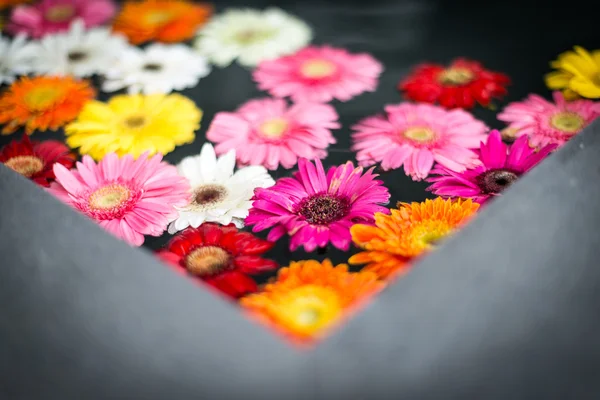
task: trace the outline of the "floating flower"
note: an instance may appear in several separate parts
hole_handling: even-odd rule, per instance
[[[509,122],[509,127],[517,130],[519,136],[524,135],[528,136],[532,146],[538,147],[553,143],[562,145],[580,132],[596,118],[600,115],[600,104],[589,100],[579,100],[566,102],[561,92],[553,92],[554,104],[535,94],[530,95],[524,101],[511,103],[497,116],[499,120]]]
[[[94,28],[86,30],[83,21],[78,19],[71,24],[69,31],[45,36],[41,39],[38,54],[33,64],[35,72],[39,74],[64,75],[71,75],[79,77],[85,77],[104,72],[117,61],[128,46],[126,40],[121,36],[113,35],[107,28]]]
[[[253,166],[240,169],[234,173],[235,159],[235,151],[231,151],[217,159],[214,149],[210,143],[205,143],[199,155],[185,158],[177,165],[180,175],[189,180],[192,192],[191,202],[184,207],[178,207],[179,216],[169,227],[169,233],[173,234],[190,226],[196,228],[205,222],[215,222],[225,225],[232,223],[239,227],[243,227],[243,222],[252,204],[251,199],[256,188],[266,188],[275,183],[264,167],[260,166]]]
[[[375,91],[383,66],[371,56],[365,53],[351,54],[347,50],[325,46],[309,46],[293,54],[276,59],[261,62],[253,74],[254,80],[258,83],[259,89],[267,91],[274,97],[291,97],[294,102],[328,102],[335,98],[341,101],[347,101],[364,92]]]
[[[37,130],[44,131],[49,129],[55,130],[76,118],[86,102],[95,97],[95,92],[88,82],[76,80],[70,77],[42,77],[30,78],[24,77],[11,85],[0,97],[0,124],[5,124],[1,134],[9,134],[15,131],[19,126],[25,126],[26,133],[30,134]]]
[[[263,292],[249,295],[241,300],[241,305],[259,318],[293,338],[304,341],[321,337],[362,302],[382,288],[383,284],[377,281],[377,276],[369,272],[348,273],[348,265],[341,264],[334,267],[330,261],[326,259],[322,263],[314,260],[291,262],[289,266],[279,270],[275,281],[266,285]]]
[[[285,168],[291,168],[296,165],[299,156],[310,159],[327,157],[327,146],[336,142],[330,130],[340,128],[336,111],[332,106],[318,103],[301,103],[288,106],[285,100],[264,98],[251,100],[244,104],[234,112],[221,112],[216,115],[206,134],[207,139],[217,143],[215,150],[219,155],[235,148],[238,162],[243,165],[262,165],[273,171],[281,165]]]
[[[168,93],[174,90],[181,90],[196,86],[200,78],[209,74],[210,70],[204,58],[184,45],[165,45],[158,43],[148,46],[144,50],[134,47],[130,48],[122,54],[118,62],[104,73],[105,79],[101,89],[110,92],[126,88],[130,94],[139,93],[149,94],[158,93]]]
[[[181,42],[192,38],[196,32],[210,17],[212,13],[212,7],[207,4],[181,0],[147,0],[143,1],[125,1],[121,13],[117,16],[113,24],[114,31],[125,35],[132,44],[139,44],[149,41],[155,41],[167,43]]]
[[[477,157],[471,149],[477,148],[480,142],[486,138],[487,127],[468,113],[459,109],[448,111],[434,105],[402,103],[385,107],[386,116],[372,116],[361,121],[351,129],[356,131],[353,135],[354,143],[352,150],[357,151],[357,159],[360,165],[366,166],[381,162],[382,169],[389,170],[404,166],[405,173],[415,180],[424,179],[429,173],[435,161],[455,171],[462,171],[473,165]]]
[[[16,76],[28,74],[32,69],[32,61],[35,57],[37,46],[33,43],[26,41],[25,35],[17,35],[12,41],[0,35],[0,85],[3,83],[10,83],[14,82]]]
[[[550,64],[556,71],[547,74],[545,78],[547,86],[552,90],[562,90],[566,99],[572,100],[580,96],[588,98],[600,98],[600,50],[589,52],[585,49],[576,45],[573,51],[568,51],[559,55],[557,59]]]
[[[363,270],[376,273],[380,279],[387,279],[406,269],[410,260],[426,251],[430,250],[444,238],[452,233],[472,217],[479,207],[478,203],[473,203],[470,199],[465,201],[461,200],[454,201],[437,198],[433,200],[427,200],[423,202],[403,203],[398,203],[398,209],[392,209],[390,215],[379,213],[375,214],[375,226],[358,224],[351,227],[351,232],[354,243],[364,250],[348,259],[350,264],[368,264]]]
[[[56,178],[48,190],[59,199],[94,220],[103,228],[131,245],[140,246],[144,241],[144,235],[161,236],[168,224],[177,214],[175,207],[186,205],[189,199],[189,186],[184,178],[178,175],[175,167],[161,161],[162,155],[156,155],[150,158],[145,154],[134,160],[130,154],[120,158],[114,153],[109,153],[97,164],[88,156],[84,156],[74,169],[70,171],[62,165],[54,164],[54,171]]]
[[[348,250],[351,242],[350,227],[357,222],[374,223],[374,212],[388,212],[387,208],[380,205],[388,202],[390,195],[380,180],[375,180],[376,174],[369,170],[363,174],[363,167],[355,168],[351,161],[339,166],[330,168],[327,175],[320,160],[315,160],[316,166],[306,159],[300,158],[298,162],[299,171],[294,174],[293,178],[281,178],[270,189],[256,189],[252,207],[245,223],[253,226],[254,232],[272,228],[267,239],[274,242],[287,233],[291,237],[290,249],[295,251],[301,244],[308,253],[319,247],[323,248],[330,242],[339,249]]]
[[[431,173],[439,175],[426,180],[434,183],[427,189],[440,196],[469,198],[478,203],[484,203],[492,197],[498,195],[520,177],[531,169],[556,148],[555,144],[548,145],[537,151],[529,146],[527,136],[520,136],[510,147],[503,143],[500,132],[495,130],[490,133],[486,144],[482,143],[479,157],[482,165],[475,168],[458,173],[441,166],[434,169]]]
[[[221,67],[227,66],[237,58],[239,63],[245,66],[254,66],[262,61],[276,58],[280,56],[290,54],[304,47],[310,42],[312,34],[308,25],[301,20],[277,8],[272,7],[263,11],[252,9],[228,9],[223,14],[215,16],[200,30],[195,45],[199,52],[215,64]]]
[[[257,290],[256,282],[248,276],[272,270],[277,268],[277,262],[262,258],[262,255],[273,247],[274,243],[259,239],[250,233],[238,231],[234,225],[221,226],[211,223],[205,223],[197,228],[188,228],[170,240],[165,249],[158,253],[159,257],[175,268],[176,271],[199,279],[214,287],[223,293],[234,298],[238,298]]]
[[[68,125],[65,130],[67,144],[73,148],[79,148],[80,154],[88,154],[98,161],[108,153],[114,152],[119,155],[132,154],[135,158],[145,152],[166,154],[174,150],[176,146],[194,142],[195,132],[199,127],[202,113],[195,105],[193,101],[179,94],[156,94],[152,95],[120,95],[112,97],[107,103],[92,101],[86,104],[76,121]]]
[[[24,33],[34,38],[39,38],[49,34],[68,30],[71,22],[78,18],[82,20],[87,28],[103,24],[111,18],[115,14],[116,8],[115,4],[110,0],[39,0],[41,1],[33,5],[24,5],[16,7],[12,13],[8,30],[13,33]]]
[[[434,103],[439,102],[439,104],[447,108],[473,108],[476,102],[484,106],[488,106],[493,98],[499,98],[507,93],[505,86],[510,83],[510,79],[504,74],[487,70],[478,62],[466,59],[457,59],[447,67],[436,64],[422,64],[417,66],[412,73],[401,81],[398,87],[408,99],[418,102]]]
[[[75,161],[74,155],[70,153],[68,147],[58,141],[50,140],[42,142],[31,142],[26,134],[21,141],[14,140],[0,149],[0,163],[42,186],[48,187],[54,179],[53,164],[58,163],[69,169],[74,165]]]

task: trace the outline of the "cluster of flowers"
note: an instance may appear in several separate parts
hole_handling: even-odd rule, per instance
[[[31,180],[131,245],[142,246],[145,236],[176,235],[156,255],[172,268],[237,300],[257,317],[303,342],[320,336],[436,244],[468,221],[484,203],[507,187],[600,115],[600,105],[589,99],[600,98],[600,52],[589,53],[582,48],[560,55],[546,81],[553,92],[554,103],[534,94],[523,101],[509,104],[497,117],[509,125],[504,131],[491,130],[465,110],[477,105],[490,106],[492,99],[506,95],[507,75],[488,70],[476,61],[459,59],[447,66],[423,63],[398,84],[408,102],[386,106],[383,114],[368,117],[353,125],[352,141],[357,161],[325,169],[322,162],[335,140],[332,130],[341,128],[332,100],[345,102],[363,93],[376,90],[383,66],[369,54],[354,54],[340,48],[310,45],[312,34],[308,24],[280,10],[231,9],[213,16],[211,6],[180,0],[126,1],[120,10],[109,0],[42,0],[35,4],[20,4],[13,8],[6,26],[13,39],[0,37],[0,82],[8,85],[0,95],[0,123],[4,135],[24,128],[25,134],[0,150],[0,162]],[[259,89],[272,96],[248,100],[236,110],[217,113],[207,130],[207,140],[198,155],[185,158],[174,167],[161,159],[177,146],[194,142],[203,113],[190,98],[171,92],[193,87],[215,67],[224,67],[235,61],[249,69]],[[350,257],[349,264],[366,265],[358,272],[350,272],[345,264],[334,266],[329,260],[292,262],[264,287],[258,287],[251,275],[278,269],[278,264],[262,256],[286,235],[292,251],[302,246],[307,253],[331,245],[347,252],[353,242],[362,251]],[[398,203],[397,208],[386,208],[391,196],[374,172],[375,164],[383,170],[403,168],[407,176],[432,183],[427,190],[440,197],[420,203]],[[30,141],[28,134],[64,128],[66,141]],[[96,90],[85,77],[101,76],[101,92],[128,91],[103,102],[95,100]],[[291,176],[273,180],[268,170],[295,168]],[[251,225],[253,233],[269,229],[266,241],[240,229]],[[0,5],[26,2],[0,0]],[[77,149],[82,157],[79,162],[71,149]],[[134,46],[151,41],[144,49]]]

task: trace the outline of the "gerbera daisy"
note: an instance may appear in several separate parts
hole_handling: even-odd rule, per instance
[[[135,47],[130,48],[122,54],[118,62],[104,73],[105,79],[101,89],[110,92],[126,88],[130,94],[139,93],[151,94],[156,93],[168,93],[174,90],[180,90],[196,86],[200,78],[206,76],[210,71],[205,59],[186,45],[165,45],[157,43],[149,46],[143,50]]]
[[[368,264],[363,270],[375,272],[380,279],[386,279],[405,269],[411,259],[433,248],[439,241],[453,232],[472,217],[480,205],[469,200],[444,200],[439,197],[433,200],[427,200],[423,202],[403,203],[398,203],[398,209],[392,209],[390,215],[379,213],[375,214],[375,226],[358,224],[351,227],[352,239],[356,245],[364,250],[348,259],[350,264]]]
[[[365,53],[351,54],[347,50],[325,46],[309,46],[293,54],[276,59],[261,62],[253,74],[254,80],[258,83],[259,89],[267,91],[274,97],[291,97],[293,101],[328,102],[335,98],[341,101],[347,101],[364,92],[375,91],[383,66],[371,56]]]
[[[199,127],[202,114],[193,101],[179,94],[156,94],[152,95],[120,95],[112,97],[107,103],[92,101],[87,103],[76,120],[65,128],[67,144],[73,148],[79,148],[80,154],[88,154],[99,161],[106,153],[115,152],[119,155],[130,154],[136,157],[145,152],[166,154],[174,150],[176,146],[194,142],[195,132]]]
[[[285,168],[292,168],[297,162],[298,156],[310,159],[326,157],[328,145],[337,142],[330,130],[340,128],[336,111],[332,106],[318,103],[299,103],[289,107],[284,99],[254,99],[244,104],[234,112],[223,112],[216,114],[206,134],[207,139],[217,143],[215,150],[219,155],[235,148],[238,162],[243,165],[262,165],[274,171],[280,164]]]
[[[538,151],[530,147],[526,136],[520,136],[510,147],[503,143],[500,132],[493,130],[490,134],[486,143],[481,143],[479,155],[481,166],[458,173],[441,166],[435,168],[431,173],[439,176],[432,177],[426,180],[434,183],[427,189],[437,195],[447,197],[454,197],[471,198],[478,203],[483,203],[492,197],[498,195],[522,175],[531,169],[557,147],[554,143],[543,147]]]
[[[0,124],[6,124],[2,131],[3,135],[13,133],[19,126],[25,126],[26,134],[31,134],[35,130],[55,130],[74,119],[79,114],[85,103],[95,97],[95,92],[88,82],[76,80],[70,77],[42,77],[30,78],[24,77],[11,85],[0,97]]]
[[[600,104],[589,100],[578,100],[566,102],[561,92],[553,92],[554,104],[535,94],[530,95],[524,101],[511,103],[496,117],[500,120],[509,123],[509,127],[518,130],[517,134],[529,136],[531,145],[537,147],[553,143],[562,145],[580,132],[596,118],[600,115]]]
[[[251,199],[256,188],[265,188],[273,185],[274,181],[263,166],[253,166],[240,169],[234,173],[235,159],[235,150],[230,151],[217,159],[214,149],[210,142],[203,145],[200,155],[184,158],[177,166],[178,172],[190,182],[192,194],[191,202],[184,207],[178,207],[179,216],[169,227],[169,233],[173,234],[190,226],[195,228],[206,222],[215,222],[225,225],[232,223],[239,227],[243,227],[243,222],[252,203]]]
[[[470,114],[462,110],[446,110],[440,107],[424,104],[403,103],[385,107],[386,116],[379,115],[366,118],[352,128],[356,131],[353,135],[354,144],[351,149],[357,152],[357,159],[360,165],[366,166],[381,162],[381,167],[385,170],[394,169],[404,165],[405,173],[415,180],[424,179],[429,173],[435,161],[457,172],[474,165],[477,156],[471,149],[477,148],[482,140],[485,140],[487,128],[485,124],[477,120]]]
[[[262,255],[273,247],[274,243],[259,239],[250,233],[238,231],[233,224],[222,226],[212,223],[205,223],[197,228],[188,228],[170,240],[165,249],[158,253],[159,257],[175,268],[177,272],[192,276],[199,279],[216,288],[223,293],[234,298],[238,298],[257,290],[256,282],[248,276],[272,270],[277,268],[277,262],[262,258]]]
[[[254,232],[272,228],[267,239],[274,242],[286,233],[291,237],[289,249],[294,250],[302,245],[308,253],[319,247],[323,248],[330,242],[339,249],[348,250],[351,240],[349,229],[355,222],[374,223],[374,212],[388,212],[387,208],[378,204],[387,204],[390,196],[388,191],[370,170],[364,173],[362,167],[355,168],[351,161],[336,167],[331,167],[326,174],[320,160],[315,160],[316,166],[303,157],[298,160],[299,171],[291,178],[280,178],[272,188],[256,190],[252,207],[245,223],[253,226]]]
[[[447,108],[473,108],[476,102],[484,106],[488,106],[493,98],[501,97],[507,93],[505,86],[510,83],[510,79],[504,74],[487,70],[478,62],[466,59],[457,59],[447,67],[436,64],[422,64],[417,66],[412,73],[401,81],[398,87],[408,99],[418,102],[434,103],[439,102],[439,104]]]
[[[17,75],[24,75],[32,71],[32,62],[35,57],[37,49],[36,44],[26,41],[25,35],[17,35],[12,41],[0,35],[0,85],[3,83],[12,83]]]
[[[212,7],[208,4],[202,3],[196,4],[190,1],[178,0],[146,0],[144,1],[126,1],[120,13],[116,18],[113,24],[113,30],[124,35],[134,44],[139,44],[149,41],[155,41],[169,43],[180,42],[192,38],[196,32],[210,17],[212,13]]]
[[[69,169],[75,164],[75,156],[69,152],[69,148],[61,142],[52,140],[41,142],[31,142],[26,134],[23,137],[21,141],[14,140],[0,149],[0,163],[42,186],[48,187],[51,181],[55,178],[53,170],[53,164],[58,163]]]
[[[266,285],[263,292],[249,295],[241,300],[241,305],[265,322],[293,338],[304,341],[321,337],[362,302],[382,288],[383,284],[377,281],[377,276],[369,272],[348,273],[348,266],[344,264],[335,266],[327,259],[322,262],[311,260],[291,262],[289,266],[279,270],[276,280]]]
[[[175,167],[161,161],[163,156],[158,155],[148,158],[148,154],[144,154],[135,161],[130,154],[120,158],[114,153],[109,153],[97,164],[88,156],[83,157],[82,162],[78,162],[75,169],[70,171],[61,164],[54,164],[54,171],[56,178],[48,190],[59,199],[94,220],[103,228],[132,245],[139,246],[144,243],[144,235],[159,236],[164,232],[169,222],[177,215],[175,207],[185,205],[189,200],[189,186],[186,180],[178,175]]]
[[[77,19],[71,25],[69,31],[45,36],[41,39],[38,53],[33,65],[34,69],[38,74],[69,75],[80,77],[86,77],[98,73],[102,73],[110,67],[117,61],[128,46],[126,40],[121,36],[111,34],[111,30],[104,28],[94,28],[86,30],[82,19]]]
[[[254,66],[262,61],[272,59],[295,52],[305,46],[310,42],[312,34],[308,25],[301,20],[277,8],[269,8],[263,11],[252,9],[228,9],[222,14],[214,17],[199,31],[199,35],[195,42],[195,46],[201,54],[220,67],[225,67],[237,58],[239,63],[245,66]]]
[[[580,96],[588,98],[600,98],[600,50],[596,50],[589,52],[585,49],[576,45],[573,51],[568,51],[559,55],[557,59],[550,64],[556,71],[547,74],[545,78],[547,86],[552,90],[563,90],[564,97],[570,100],[574,99]]]
[[[10,23],[7,27],[10,32],[15,33],[25,33],[31,37],[35,38],[39,38],[49,34],[68,30],[71,22],[77,18],[81,19],[87,28],[100,25],[109,20],[114,14],[116,10],[115,4],[110,0],[43,0],[33,5],[24,5],[16,7],[12,13]]]

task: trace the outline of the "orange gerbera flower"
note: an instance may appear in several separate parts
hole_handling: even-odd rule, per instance
[[[0,124],[5,124],[1,134],[9,134],[13,132],[20,126],[25,126],[26,134],[31,134],[35,130],[54,130],[75,119],[78,115],[86,102],[94,98],[95,92],[87,81],[82,81],[69,77],[43,77],[30,78],[24,77],[12,84],[0,98]]]
[[[347,313],[349,309],[358,305],[360,301],[382,288],[383,284],[377,281],[377,276],[370,272],[360,272],[356,273],[348,272],[348,267],[345,263],[334,267],[328,259],[321,262],[314,260],[293,262],[287,267],[281,269],[275,281],[266,285],[263,292],[249,295],[241,300],[241,304],[260,318],[294,339],[304,341],[316,338],[321,336]]]
[[[113,24],[113,31],[125,35],[131,43],[138,44],[153,40],[168,43],[184,41],[192,38],[200,26],[208,20],[212,13],[213,9],[211,5],[202,3],[196,4],[183,0],[147,0],[143,1],[126,1],[121,12],[116,18]]]
[[[453,232],[470,218],[480,206],[470,200],[445,200],[439,197],[434,200],[428,200],[424,202],[398,203],[398,209],[391,209],[391,215],[379,213],[375,214],[375,226],[358,224],[351,227],[351,233],[354,243],[365,250],[351,257],[348,263],[355,264],[369,264],[362,270],[375,272],[382,280],[388,278],[405,269],[411,259],[431,249],[443,238]]]

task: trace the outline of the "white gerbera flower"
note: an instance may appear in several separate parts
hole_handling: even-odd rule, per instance
[[[119,35],[115,35],[107,28],[93,28],[86,31],[83,21],[79,19],[71,24],[69,31],[45,36],[40,42],[41,47],[34,63],[35,71],[40,74],[57,75],[70,75],[78,77],[84,77],[103,72],[115,63],[128,46],[126,39]]]
[[[37,52],[37,47],[35,43],[31,42],[27,42],[25,35],[19,33],[13,40],[0,36],[0,84],[5,83],[12,83],[16,76],[28,74],[31,70],[32,61]]]
[[[233,222],[238,228],[243,227],[243,223],[252,204],[251,200],[255,188],[264,188],[272,186],[275,182],[263,166],[251,166],[239,169],[234,174],[235,158],[235,151],[231,150],[217,159],[214,149],[210,143],[205,143],[199,155],[184,158],[177,166],[179,174],[188,179],[192,188],[192,201],[188,206],[178,209],[179,215],[177,219],[170,224],[168,230],[171,234],[191,226],[195,228],[206,222],[215,222],[225,225]]]
[[[130,94],[139,93],[149,94],[156,93],[168,93],[174,90],[180,90],[196,86],[200,78],[205,76],[211,71],[205,58],[198,54],[189,47],[184,45],[175,45],[153,44],[144,50],[132,47],[123,53],[115,66],[104,72],[106,80],[101,88],[105,91],[111,92],[127,87]]]
[[[305,22],[277,8],[269,8],[263,11],[252,9],[230,9],[221,14],[214,17],[199,31],[195,44],[198,51],[216,65],[223,67],[229,65],[236,57],[239,63],[245,66],[254,66],[264,60],[276,58],[283,55],[290,54],[307,45],[312,37],[311,29]]]

